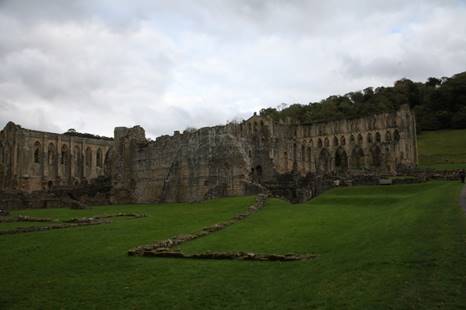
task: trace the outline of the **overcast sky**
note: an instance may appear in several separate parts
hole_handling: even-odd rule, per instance
[[[292,0],[273,1],[249,0],[149,0],[145,1],[129,0],[44,0],[38,1],[0,0],[0,128],[11,120],[27,128],[57,132],[73,129],[113,137],[113,127],[142,125],[150,137],[171,133],[175,130],[221,124],[228,120],[245,118],[264,107],[276,106],[282,103],[306,103],[319,100],[333,94],[341,94],[371,86],[392,85],[395,80],[406,77],[416,81],[424,81],[431,76],[448,76],[466,70],[466,1],[454,0],[413,1],[399,0],[336,1]]]

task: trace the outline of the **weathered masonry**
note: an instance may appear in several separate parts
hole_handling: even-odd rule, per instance
[[[112,202],[138,202],[193,201],[213,197],[252,194],[265,191],[297,200],[310,198],[319,192],[319,185],[336,177],[350,179],[357,175],[392,175],[414,168],[417,161],[415,118],[407,105],[395,112],[380,114],[362,118],[305,125],[291,122],[279,122],[255,115],[246,121],[179,133],[175,132],[174,136],[162,136],[153,141],[146,140],[144,129],[138,126],[132,128],[116,127],[114,139],[69,131],[65,135],[29,130],[10,122],[0,133],[0,191],[46,192],[59,188],[73,189],[88,184],[94,184],[96,179],[107,180],[110,191],[106,194]]]
[[[303,197],[313,197],[312,184],[324,177],[331,178],[336,176],[349,177],[360,174],[396,174],[400,171],[414,168],[417,162],[415,118],[406,104],[397,112],[380,114],[358,119],[336,121],[305,125],[288,122],[276,122],[256,115],[239,124],[203,128],[181,134],[176,131],[174,136],[161,136],[153,142],[147,141],[143,129],[138,126],[131,128],[120,127],[115,129],[114,147],[112,151],[112,181],[114,201],[150,202],[155,201],[193,201],[215,196],[243,195],[267,189],[283,187],[287,176],[294,176],[296,187],[304,187],[298,190],[309,191]],[[306,179],[305,183],[296,178]]]
[[[103,175],[104,173],[106,156],[113,143],[112,139],[70,132],[62,134],[43,132],[25,129],[11,122],[10,121],[0,133],[0,190],[18,190],[26,192],[45,190],[58,186],[77,186]]]

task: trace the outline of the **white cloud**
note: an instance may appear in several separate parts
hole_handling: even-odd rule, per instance
[[[0,1],[0,28],[9,30],[0,32],[0,127],[10,120],[32,128],[55,131],[64,131],[69,128],[111,136],[114,127],[141,124],[152,137],[188,127],[199,127],[223,123],[239,116],[245,117],[263,107],[287,103],[316,101],[332,94],[340,94],[370,86],[386,85],[403,76],[422,81],[431,76],[444,76],[463,71],[466,60],[466,7],[458,1],[274,1],[228,0],[215,2],[206,0],[192,1],[123,1],[118,7],[113,1],[35,1]]]

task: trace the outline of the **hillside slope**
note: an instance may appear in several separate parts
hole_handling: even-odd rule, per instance
[[[466,129],[459,129],[457,130],[450,130],[428,131],[421,133],[418,137],[419,165],[420,168],[428,168],[440,170],[446,170],[466,168]]]

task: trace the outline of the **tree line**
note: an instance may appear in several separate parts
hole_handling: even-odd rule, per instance
[[[466,71],[449,77],[438,78],[431,77],[425,82],[414,82],[406,78],[396,81],[392,87],[368,87],[361,91],[350,92],[344,95],[334,95],[318,102],[312,102],[306,105],[296,103],[288,106],[284,105],[280,108],[265,108],[260,111],[260,116],[269,116],[276,120],[291,118],[293,120],[303,124],[353,118],[379,113],[397,111],[402,104],[409,104],[416,116],[418,130],[435,130],[453,128],[466,128]]]

